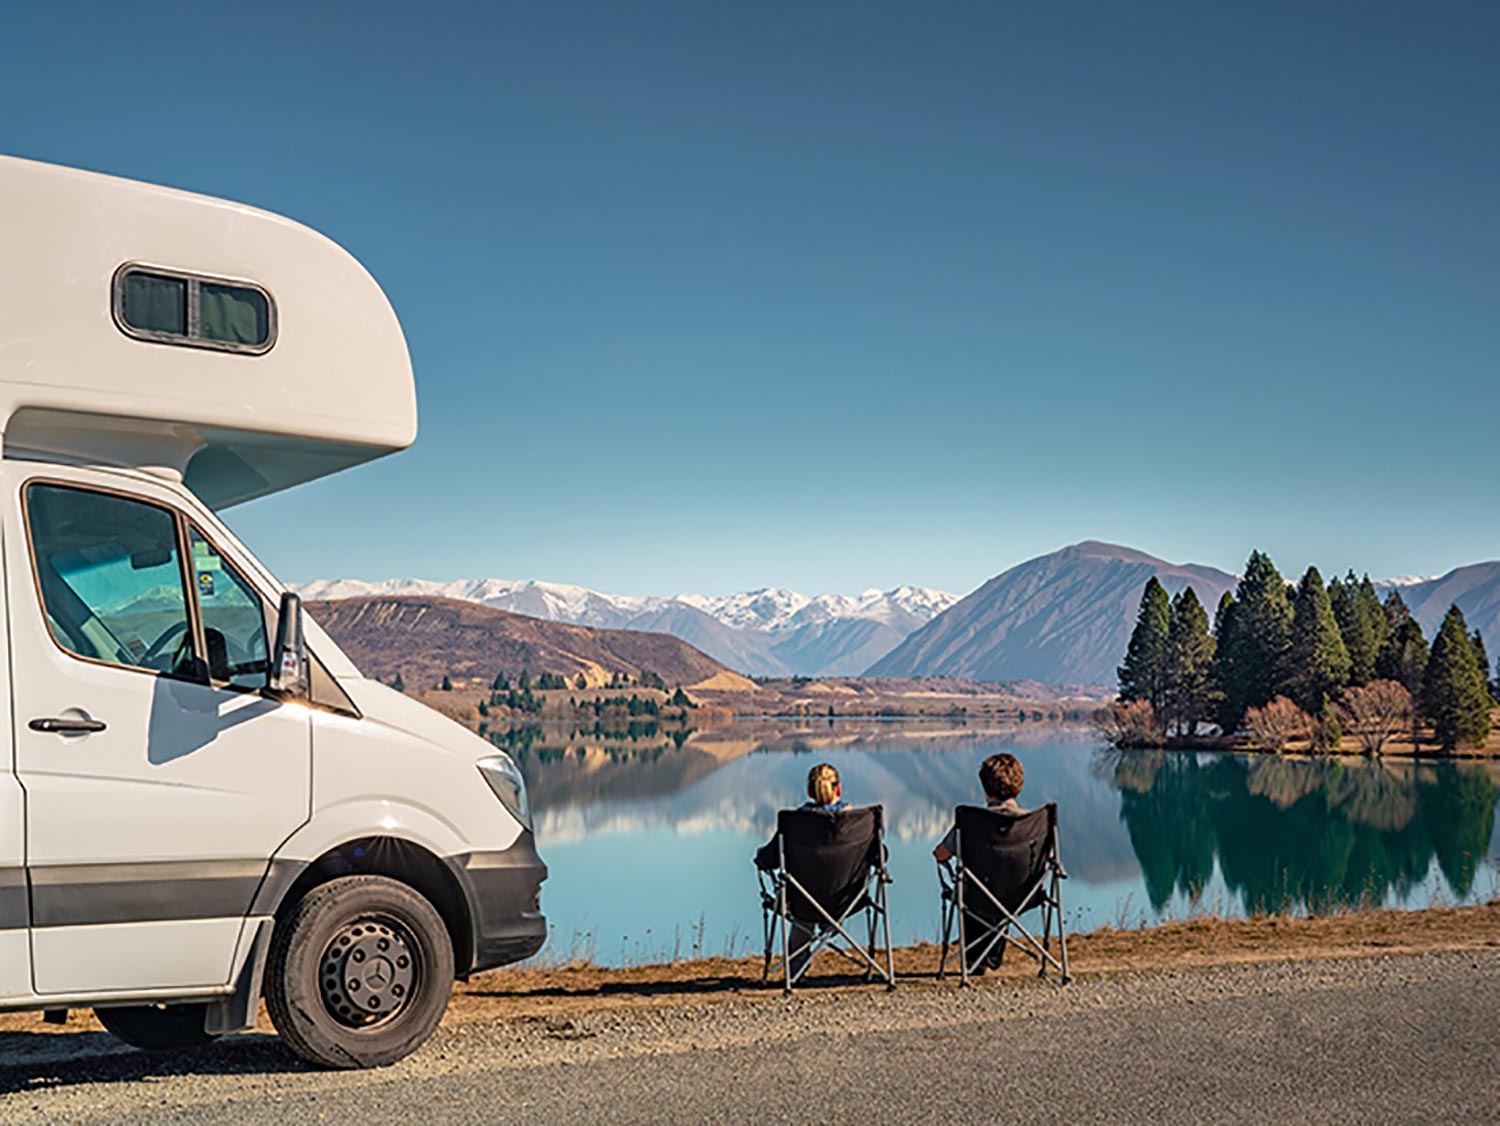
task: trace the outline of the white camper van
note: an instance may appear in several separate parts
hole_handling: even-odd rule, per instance
[[[533,955],[546,936],[538,892],[547,872],[535,849],[524,783],[513,761],[471,733],[360,672],[216,515],[217,511],[405,448],[416,436],[414,385],[403,334],[382,290],[350,255],[312,230],[249,207],[84,172],[0,156],[0,554],[3,576],[0,652],[10,689],[0,694],[0,722],[12,737],[0,771],[0,1010],[94,1008],[108,1029],[140,1047],[185,1047],[253,1025],[262,995],[281,1037],[302,1057],[333,1068],[385,1065],[417,1048],[441,1020],[454,979]]]

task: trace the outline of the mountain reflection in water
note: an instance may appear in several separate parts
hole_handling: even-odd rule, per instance
[[[540,846],[551,870],[543,901],[555,932],[546,957],[590,956],[606,964],[746,950],[753,931],[758,939],[759,909],[750,852],[771,835],[777,809],[800,803],[811,763],[827,760],[839,768],[850,803],[885,805],[891,854],[893,935],[900,941],[936,937],[938,906],[930,849],[951,824],[953,805],[978,800],[977,765],[996,750],[1017,754],[1026,769],[1024,804],[1059,803],[1069,926],[1138,925],[1204,911],[1230,915],[1371,905],[1410,907],[1484,899],[1496,893],[1497,771],[1487,764],[1386,762],[1103,750],[1091,732],[1037,724],[993,730],[943,721],[901,722],[800,720],[746,722],[690,733],[641,724],[613,733],[526,728],[490,735],[515,756],[529,782]]]

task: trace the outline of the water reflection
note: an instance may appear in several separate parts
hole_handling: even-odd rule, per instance
[[[1203,910],[1232,914],[1373,904],[1409,907],[1482,898],[1496,892],[1496,771],[1482,764],[1423,764],[1102,751],[1090,732],[1038,725],[994,731],[947,722],[838,721],[744,723],[693,732],[644,723],[613,731],[528,728],[489,736],[515,754],[530,784],[540,843],[552,870],[543,902],[557,928],[551,956],[579,953],[610,963],[694,953],[742,952],[759,923],[748,856],[770,833],[777,809],[798,802],[814,755],[838,766],[851,802],[885,804],[890,836],[894,933],[900,941],[932,936],[938,908],[929,848],[949,827],[954,804],[976,800],[978,762],[999,749],[1019,755],[1026,770],[1025,804],[1060,804],[1070,926],[1135,925]]]
[[[1121,810],[1152,907],[1159,910],[1177,895],[1199,902],[1217,866],[1243,911],[1315,910],[1406,901],[1428,878],[1435,860],[1454,899],[1468,899],[1493,836],[1497,789],[1492,773],[1483,766],[1448,763],[1423,764],[1219,755],[1170,755],[1159,752],[1101,752],[1099,767],[1121,791]]]

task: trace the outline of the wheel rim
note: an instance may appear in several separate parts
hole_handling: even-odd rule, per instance
[[[319,989],[325,1008],[334,1019],[347,1027],[362,1029],[384,1024],[397,1017],[408,1007],[419,986],[417,940],[403,922],[387,917],[360,917],[339,927],[326,946],[319,964]]]

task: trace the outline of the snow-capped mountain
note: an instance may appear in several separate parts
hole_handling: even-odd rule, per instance
[[[888,591],[872,589],[857,595],[826,594],[811,596],[775,587],[723,596],[708,596],[688,593],[671,596],[614,595],[570,584],[492,578],[441,582],[398,578],[373,582],[350,579],[317,580],[293,586],[308,601],[371,596],[433,596],[455,598],[533,617],[595,627],[663,632],[684,639],[731,668],[755,675],[856,675],[897,646],[905,637],[959,600],[955,594],[907,585]]]

